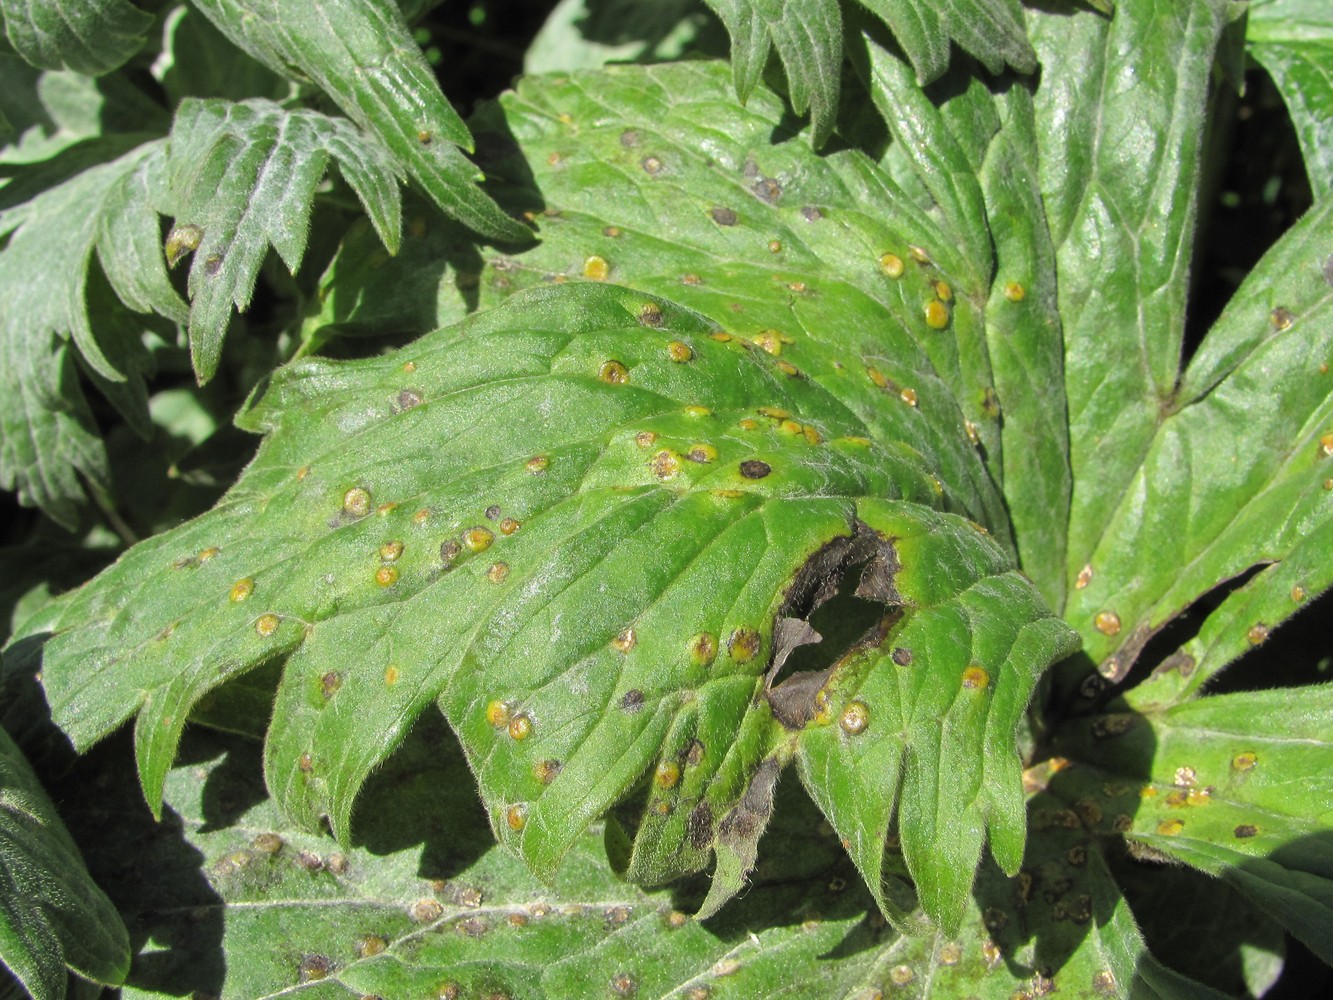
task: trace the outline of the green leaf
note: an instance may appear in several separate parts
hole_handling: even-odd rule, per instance
[[[1298,136],[1310,185],[1317,199],[1333,192],[1333,10],[1320,0],[1255,0],[1248,6],[1247,50],[1272,76],[1285,102]]]
[[[295,80],[309,79],[319,86],[353,122],[376,137],[409,175],[413,176],[442,210],[484,236],[522,242],[531,237],[527,229],[505,215],[475,184],[480,175],[455,147],[472,148],[469,131],[441,93],[433,73],[392,0],[196,0],[195,4],[231,41],[274,71]]]
[[[1005,401],[995,398],[984,337],[986,291],[976,284],[983,265],[965,254],[948,226],[910,201],[894,179],[855,152],[816,158],[800,138],[769,145],[785,109],[769,90],[756,90],[743,110],[731,99],[723,68],[705,63],[633,68],[522,83],[488,119],[478,123],[500,154],[488,168],[510,201],[538,208],[542,244],[518,254],[491,258],[477,274],[459,270],[452,316],[499,301],[517,289],[570,280],[608,280],[681,303],[833,388],[862,419],[884,436],[913,441],[970,500],[966,511],[1008,543],[1007,518],[993,480],[1001,476],[998,419]],[[498,141],[505,131],[521,138],[521,151]],[[942,330],[928,325],[927,308],[946,324]],[[836,356],[817,360],[825,344]]]
[[[304,362],[279,374],[247,421],[273,433],[236,487],[213,513],[138,546],[97,582],[72,596],[46,649],[43,676],[55,719],[83,747],[133,714],[144,793],[155,807],[190,708],[225,680],[279,655],[288,657],[265,748],[268,784],[288,812],[306,825],[324,816],[346,838],[356,792],[430,701],[438,699],[468,753],[496,834],[547,878],[588,826],[653,767],[666,774],[650,807],[676,819],[654,842],[654,880],[703,867],[710,845],[727,841],[758,774],[813,721],[814,687],[773,685],[778,614],[797,615],[835,580],[794,588],[808,563],[817,579],[854,564],[847,540],[869,533],[877,582],[865,592],[911,623],[921,610],[994,576],[1022,622],[1038,618],[1035,590],[1008,568],[1005,552],[961,518],[918,506],[956,503],[917,450],[872,430],[817,380],[685,311],[635,292],[591,283],[530,293],[387,358],[347,364]],[[1001,708],[987,721],[991,687],[981,686],[956,724],[963,744],[993,725],[984,760],[961,762],[966,779],[990,790],[1017,783],[1013,725],[1036,671],[1068,641],[1048,617],[1047,642],[1025,646],[1030,659],[1006,666],[1007,646],[977,642],[976,659],[993,678]],[[931,915],[952,920],[970,879],[935,887],[928,863],[919,862]],[[1007,816],[995,838],[1010,859],[1022,844],[1021,816]],[[898,547],[911,530],[939,535],[945,556]],[[955,806],[930,807],[939,789],[913,787],[911,806],[942,818]],[[910,814],[913,845],[930,822]],[[833,371],[811,347],[811,372]],[[873,727],[865,740],[894,739],[890,729]]]
[[[1060,738],[1060,751],[1096,762],[1099,769],[1139,780],[1141,805],[1125,831],[1132,841],[1223,879],[1280,922],[1326,961],[1333,960],[1333,868],[1328,831],[1333,818],[1333,742],[1328,721],[1333,713],[1333,685],[1208,696],[1145,715],[1109,714],[1071,725]]]
[[[71,69],[86,75],[99,75],[118,68],[142,48],[153,18],[127,0],[63,0],[53,3],[33,2],[29,0],[0,0],[0,14],[7,36],[15,51],[31,64],[44,69]]]
[[[265,253],[270,243],[293,274],[303,258],[314,196],[332,158],[363,203],[380,238],[391,252],[397,249],[401,233],[398,181],[393,161],[379,143],[342,120],[306,110],[288,111],[262,98],[235,104],[217,99],[186,99],[178,111],[168,146],[167,168],[178,232],[193,232],[194,255],[189,274],[191,355],[198,376],[205,381],[215,374],[232,309],[247,309]]]
[[[937,109],[910,84],[892,109],[899,148],[930,150],[889,175],[846,153],[812,160],[796,141],[767,145],[782,109],[758,90],[743,113],[728,105],[716,70],[694,66],[573,76],[568,82],[523,83],[504,103],[508,122],[479,121],[482,138],[512,128],[526,153],[488,166],[497,182],[534,176],[545,200],[539,248],[477,266],[455,249],[452,270],[440,273],[441,250],[427,260],[432,282],[414,301],[426,312],[452,294],[456,304],[490,304],[513,288],[551,280],[578,279],[605,260],[609,280],[688,303],[724,327],[772,344],[771,330],[789,339],[839,328],[881,329],[888,311],[912,332],[962,409],[965,435],[975,434],[1014,514],[1030,530],[1016,533],[1022,564],[1053,601],[1062,591],[1063,523],[1069,488],[1053,256],[1034,185],[1030,115],[1022,88],[1010,88],[999,102],[975,81]],[[866,372],[888,392],[920,391],[919,378],[891,362],[913,348],[904,346],[862,355]],[[954,358],[940,349],[953,346],[920,326],[921,308],[934,297],[939,279],[952,289]],[[901,190],[916,167],[949,210],[924,213]],[[391,264],[375,273],[380,281],[410,288],[428,276]],[[880,256],[888,250],[905,270],[887,283]],[[963,444],[963,436],[932,446],[941,457]],[[776,344],[799,365],[800,343]],[[874,421],[893,417],[892,409],[866,406]],[[432,229],[425,242],[447,248],[448,238]],[[725,120],[726,138],[699,123]],[[534,199],[530,187],[509,194],[514,202]],[[360,282],[343,291],[347,302],[357,302]],[[994,528],[998,520],[988,509],[977,516]],[[879,215],[864,212],[868,202],[887,206]],[[900,77],[907,68],[880,52]],[[987,191],[970,175],[982,170]],[[935,261],[923,267],[913,253]]]
[[[1187,698],[1235,657],[1265,640],[1270,630],[1333,582],[1333,521],[1328,514],[1328,483],[1333,482],[1333,377],[1326,371],[1333,351],[1333,287],[1325,275],[1333,203],[1325,201],[1316,207],[1281,239],[1250,274],[1186,370],[1169,415],[1163,420],[1089,559],[1083,587],[1072,592],[1065,616],[1084,633],[1088,650],[1108,678],[1123,678],[1149,637],[1203,594],[1255,567],[1266,567],[1227,599],[1169,665],[1133,697],[1140,707]]]
[[[976,58],[993,74],[1001,73],[1007,65],[1022,73],[1035,72],[1038,60],[1027,37],[1021,6],[1012,0],[857,0],[860,4],[878,16],[891,30],[913,67],[917,84],[923,86],[942,76],[948,66],[951,41]]]
[[[986,835],[993,855],[1010,876],[1017,872],[1024,852],[1025,809],[1013,739],[1042,667],[1076,650],[1066,625],[1050,617],[1033,589],[1018,577],[993,575],[998,567],[979,565],[958,539],[939,532],[920,536],[908,523],[876,526],[893,539],[903,570],[894,577],[895,585],[919,610],[910,620],[883,624],[884,638],[878,644],[856,649],[836,665],[824,685],[826,712],[839,723],[812,730],[802,739],[799,755],[802,779],[844,841],[883,910],[895,912],[880,892],[885,845],[895,804],[902,851],[924,909],[941,921],[944,933],[957,932]],[[909,578],[910,567],[950,567],[956,576],[952,586],[935,590]],[[890,733],[866,740],[862,734],[882,726]]]
[[[0,729],[0,887],[0,959],[36,1000],[62,1000],[65,996],[66,967],[95,982],[115,985],[124,981],[130,958],[128,933],[114,907],[89,876],[78,851],[20,750],[5,732]]]
[[[1,370],[5,388],[0,394],[0,486],[17,490],[22,503],[38,506],[66,526],[73,527],[85,488],[103,492],[107,483],[106,459],[75,373],[74,360],[65,339],[70,337],[111,398],[133,422],[145,403],[138,396],[139,373],[147,366],[142,346],[125,342],[112,316],[90,306],[89,274],[95,249],[113,288],[133,307],[154,310],[169,318],[184,318],[183,306],[169,283],[158,249],[158,219],[147,200],[163,169],[162,143],[149,141],[112,160],[94,165],[22,202],[23,176],[11,181],[3,192],[19,203],[0,209],[0,232],[10,236],[0,255],[0,344],[7,356]],[[97,147],[99,159],[107,149],[125,148],[119,139]],[[50,165],[30,168],[37,184]],[[118,383],[136,391],[127,395],[115,389]]]
[[[811,113],[812,141],[816,147],[822,145],[834,128],[837,113],[842,43],[841,13],[838,0],[807,0],[799,5],[785,0],[706,0],[726,26],[732,38],[732,58],[734,82],[738,96],[745,102],[761,78],[771,47],[776,49],[785,69],[792,105],[797,114]]]
[[[1041,189],[1057,254],[1059,311],[1063,324],[1073,490],[1068,536],[1068,580],[1071,584],[1091,559],[1118,505],[1125,502],[1174,390],[1180,354],[1195,221],[1204,116],[1214,52],[1226,22],[1226,0],[1189,0],[1164,7],[1153,0],[1124,0],[1111,20],[1093,11],[1028,12],[1031,33],[1042,64],[1042,80],[1035,97]],[[1076,614],[1070,618],[1083,628],[1086,619]]]
[[[492,844],[482,809],[448,794],[470,780],[457,745],[433,713],[425,714],[392,761],[367,784],[353,842],[344,846],[293,826],[264,795],[255,747],[196,731],[186,737],[187,762],[173,769],[166,782],[167,817],[158,826],[145,816],[126,824],[125,786],[78,806],[88,826],[108,828],[95,856],[115,867],[118,882],[143,901],[128,919],[138,936],[172,945],[138,957],[123,993],[130,1000],[208,989],[224,997],[266,998],[296,988],[308,995],[429,996],[454,983],[461,996],[498,991],[545,1000],[591,995],[686,996],[698,988],[717,998],[764,996],[857,1000],[914,987],[931,997],[1002,996],[1039,988],[1129,996],[1217,997],[1165,969],[1147,952],[1096,844],[1084,830],[1051,824],[1028,847],[1026,897],[991,864],[982,865],[974,908],[955,938],[932,932],[903,938],[877,918],[843,851],[795,782],[779,783],[777,808],[753,883],[744,897],[707,923],[689,919],[698,885],[648,892],[616,878],[608,868],[596,827],[577,842],[554,884],[536,883],[512,855]],[[1051,795],[1038,795],[1032,806],[1043,822],[1066,805]],[[892,870],[901,876],[902,858],[890,851]],[[177,914],[189,911],[194,919],[183,929]]]

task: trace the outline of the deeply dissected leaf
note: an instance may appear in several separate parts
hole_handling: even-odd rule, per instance
[[[128,933],[114,907],[89,876],[78,851],[25,758],[4,730],[0,732],[0,959],[36,1000],[62,1000],[65,996],[66,966],[88,979],[113,985],[122,982],[130,962]]]
[[[1199,177],[1204,116],[1214,52],[1227,18],[1227,0],[1189,0],[1164,6],[1152,0],[1122,0],[1113,19],[1091,10],[1028,11],[1028,22],[1043,69],[1035,100],[1041,189],[1057,253],[1059,313],[1063,322],[1073,490],[1068,537],[1068,581],[1072,584],[1095,551],[1118,505],[1126,500],[1175,387],[1180,354]],[[1083,615],[1071,612],[1072,618],[1088,636]]]
[[[107,472],[102,442],[95,431],[76,374],[69,338],[115,404],[135,423],[144,406],[138,384],[147,362],[142,347],[124,341],[110,312],[90,305],[89,273],[94,249],[114,290],[133,307],[181,320],[185,309],[168,281],[158,246],[158,220],[149,202],[150,189],[161,180],[162,143],[149,141],[114,159],[91,166],[24,202],[17,197],[23,179],[12,180],[5,190],[7,206],[0,209],[0,232],[10,236],[0,255],[0,349],[7,355],[0,371],[4,386],[0,394],[0,485],[18,491],[21,502],[40,507],[61,523],[72,526],[85,490],[105,491]]]
[[[1162,673],[1135,695],[1139,706],[1187,697],[1231,660],[1264,640],[1271,629],[1332,583],[1333,525],[1328,503],[1333,476],[1333,326],[1333,286],[1326,273],[1333,246],[1327,238],[1333,203],[1320,203],[1277,244],[1247,278],[1187,369],[1169,415],[1164,418],[1090,557],[1082,585],[1071,593],[1066,615],[1087,636],[1087,648],[1108,677],[1123,677],[1149,636],[1201,595],[1256,566],[1267,566],[1224,603]]]
[[[349,846],[294,827],[264,796],[255,747],[198,733],[186,737],[185,761],[167,776],[164,821],[138,817],[126,828],[123,786],[80,803],[88,827],[116,827],[95,854],[117,872],[107,888],[133,899],[128,919],[135,932],[161,944],[137,957],[123,992],[132,1000],[200,991],[249,1000],[294,990],[313,996],[402,996],[502,992],[545,1000],[592,995],[685,996],[702,989],[713,999],[771,996],[851,1000],[909,990],[936,1000],[1055,988],[1074,995],[1215,996],[1171,974],[1149,955],[1087,832],[1048,822],[1065,804],[1047,794],[1033,801],[1044,828],[1030,843],[1024,869],[1036,883],[1026,895],[989,863],[980,872],[976,904],[956,937],[933,933],[903,938],[865,909],[873,907],[835,838],[794,784],[779,784],[777,815],[761,847],[760,869],[746,895],[707,923],[688,919],[698,885],[648,892],[618,879],[609,870],[596,829],[578,840],[554,884],[538,883],[490,839],[483,810],[444,793],[470,780],[457,746],[432,714],[423,717],[400,751],[367,785],[355,839]],[[890,851],[890,866],[901,875],[902,858]]]
[[[1059,742],[1062,751],[1096,763],[1098,769],[1134,782],[1122,790],[1140,801],[1122,826],[1133,842],[1222,878],[1293,932],[1327,961],[1333,958],[1333,869],[1329,827],[1333,814],[1333,686],[1325,685],[1202,697],[1159,712],[1103,714],[1069,726]]]
[[[479,122],[487,137],[511,129],[522,149],[493,142],[490,170],[512,201],[532,204],[540,226],[541,244],[522,253],[491,258],[476,276],[461,270],[452,313],[495,303],[519,288],[569,280],[606,280],[681,302],[815,378],[826,379],[864,420],[890,436],[913,437],[949,482],[966,483],[979,502],[969,512],[1007,541],[1006,517],[994,483],[1001,475],[998,423],[1003,404],[994,391],[984,338],[986,292],[976,285],[986,266],[959,247],[953,231],[915,207],[893,179],[855,152],[815,158],[799,140],[768,144],[784,111],[769,91],[756,91],[745,109],[737,109],[717,66],[687,65],[619,70],[523,84],[504,100],[505,122]],[[825,373],[807,352],[825,343],[838,352]],[[1027,316],[1033,303],[1010,303],[1015,312]],[[534,172],[543,202],[531,186]]]
[[[853,154],[811,160],[796,141],[765,148],[781,109],[757,91],[744,113],[722,104],[727,99],[717,71],[686,65],[523,85],[505,101],[507,118],[526,155],[488,166],[497,181],[525,178],[530,168],[547,202],[539,220],[543,243],[520,256],[493,258],[480,273],[455,249],[453,273],[440,271],[448,237],[426,235],[435,251],[418,264],[377,268],[366,276],[373,282],[425,289],[395,307],[430,310],[451,293],[456,304],[489,305],[515,287],[606,272],[608,280],[673,298],[783,351],[800,367],[801,330],[882,326],[880,308],[904,317],[962,409],[965,435],[976,434],[994,477],[1004,483],[1009,509],[1025,523],[1017,539],[1023,565],[1052,600],[1061,593],[1063,526],[1069,488],[1053,261],[1023,142],[1031,140],[1026,94],[1013,87],[998,107],[984,87],[974,86],[942,112],[909,91],[899,99],[900,141],[911,149],[928,146],[918,165],[949,211],[923,218],[894,182]],[[867,373],[882,389],[919,394],[919,379],[897,367],[909,346],[863,358]],[[948,341],[914,320],[941,289],[953,297]],[[344,299],[364,310],[364,281],[342,269]],[[994,204],[985,209],[980,185],[964,175],[983,167]],[[941,459],[964,443],[960,436],[934,446]],[[875,217],[859,207],[871,201],[893,207]],[[883,53],[904,85],[905,66]],[[894,411],[877,408],[872,419],[892,419]],[[700,122],[724,122],[726,129],[700,128]],[[498,131],[499,125],[481,121],[477,128]],[[862,310],[863,294],[876,305]]]
[[[358,131],[345,120],[306,110],[289,111],[260,98],[240,103],[187,99],[178,110],[169,145],[167,165],[178,232],[191,230],[194,255],[189,274],[191,352],[197,374],[205,381],[215,373],[232,308],[244,310],[249,304],[261,264],[270,243],[288,268],[295,273],[304,255],[314,194],[332,158],[362,202],[381,240],[391,252],[397,249],[401,232],[400,204],[395,163],[375,139]]]
[[[761,79],[771,49],[776,49],[785,69],[793,107],[799,113],[811,112],[813,142],[818,146],[829,136],[835,123],[839,92],[842,37],[840,0],[811,0],[798,4],[782,0],[706,0],[725,24],[732,39],[732,65],[736,92],[744,102]]]
[[[35,2],[31,0],[0,0],[0,14],[7,37],[17,53],[33,65],[45,69],[71,69],[90,76],[105,73],[122,65],[142,47],[153,18],[128,0],[60,0],[56,2]]]
[[[1026,36],[1022,12],[1017,0],[860,0],[854,5],[837,0],[798,3],[793,0],[706,0],[726,26],[732,40],[731,60],[736,91],[743,102],[761,79],[771,51],[775,48],[784,68],[794,109],[801,114],[810,109],[814,145],[824,143],[835,124],[839,99],[844,10],[854,18],[857,5],[870,10],[889,27],[913,67],[915,84],[921,86],[936,80],[948,67],[951,42],[978,59],[990,72],[998,74],[1008,66],[1027,74],[1037,69],[1037,58]]]
[[[1317,198],[1333,193],[1333,8],[1320,0],[1254,0],[1248,7],[1247,48],[1273,78],[1286,104],[1298,137],[1310,185]]]
[[[1000,73],[1007,65],[1023,73],[1033,72],[1037,66],[1036,56],[1028,40],[1019,3],[1009,0],[857,0],[888,25],[914,68],[917,84],[924,85],[938,78],[947,68],[951,41],[976,58],[992,73]]]
[[[305,362],[277,377],[249,421],[274,432],[237,486],[213,513],[140,545],[96,583],[74,594],[46,649],[43,676],[56,720],[83,747],[137,712],[136,743],[145,793],[155,806],[190,708],[219,683],[276,656],[288,656],[266,746],[267,779],[279,801],[304,824],[325,815],[345,838],[356,792],[429,702],[438,699],[469,755],[495,832],[546,877],[591,823],[656,765],[649,814],[674,819],[649,829],[647,875],[656,880],[704,866],[710,846],[729,849],[763,829],[766,782],[812,727],[837,725],[858,685],[870,713],[894,711],[861,668],[832,670],[821,702],[810,679],[786,689],[764,677],[784,642],[775,617],[804,613],[857,558],[876,568],[862,590],[909,628],[932,607],[969,588],[1009,594],[1002,618],[1042,620],[1034,590],[1008,567],[1005,552],[964,520],[919,505],[965,506],[966,490],[933,472],[918,450],[867,425],[822,382],[828,355],[811,346],[809,374],[696,316],[634,291],[588,284],[527,295],[384,359],[345,365]],[[964,667],[942,660],[923,713],[951,721],[923,761],[942,751],[964,780],[1008,803],[1003,784],[1017,785],[1014,726],[1036,672],[1067,647],[1068,633],[1050,620],[1012,665],[1005,639],[981,641]],[[976,831],[937,830],[913,809],[943,821],[967,807],[908,768],[906,838],[915,851],[932,834],[969,841],[955,856],[975,859]],[[954,924],[970,878],[941,881],[926,858],[908,855],[929,912]],[[1022,840],[1021,816],[980,808],[1010,864]],[[952,622],[922,622],[923,641],[947,643]],[[938,537],[942,555],[912,549],[913,531]],[[946,692],[962,685],[967,709],[949,714]],[[891,727],[870,726],[861,741],[895,740]]]
[[[522,241],[530,237],[527,230],[504,214],[475,184],[479,174],[455,147],[472,148],[468,130],[441,92],[431,70],[392,0],[196,0],[195,5],[233,42],[273,70],[294,79],[310,79],[323,89],[352,121],[375,136],[446,214],[459,220],[483,236]]]

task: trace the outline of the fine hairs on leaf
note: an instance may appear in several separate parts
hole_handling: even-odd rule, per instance
[[[1333,213],[1323,147],[1333,103],[1329,16],[1317,0],[817,0],[741,0],[438,4],[425,0],[68,0],[0,6],[0,485],[13,494],[1,538],[0,993],[42,1000],[197,996],[839,998],[1315,996],[1333,984],[1333,697],[1323,625],[1333,596]]]
[[[302,109],[290,112],[265,99],[238,103],[190,100],[179,107],[168,146],[167,173],[177,227],[192,227],[197,232],[189,274],[189,335],[194,369],[202,381],[211,378],[216,371],[232,308],[244,311],[249,306],[262,261],[270,244],[290,271],[296,273],[305,252],[313,200],[330,160],[334,160],[361,202],[385,247],[395,253],[401,241],[400,168],[376,139],[357,130],[345,120]]]

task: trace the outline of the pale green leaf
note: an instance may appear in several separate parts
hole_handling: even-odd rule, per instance
[[[154,310],[169,318],[183,316],[183,306],[168,282],[157,246],[159,223],[147,199],[163,164],[161,142],[148,142],[108,162],[97,163],[23,201],[25,177],[14,179],[3,189],[5,205],[0,211],[0,231],[10,235],[0,255],[0,348],[6,353],[0,437],[0,485],[18,490],[21,502],[37,506],[72,528],[86,488],[106,490],[106,458],[86,407],[66,338],[70,338],[104,388],[131,421],[139,420],[143,405],[139,379],[145,364],[142,346],[124,341],[117,317],[90,303],[98,284],[88,284],[94,249],[115,289],[137,308]],[[28,168],[33,181],[41,186],[49,166]],[[99,160],[116,144],[96,147]]]
[[[1286,104],[1298,137],[1305,161],[1307,177],[1317,198],[1333,193],[1333,7],[1322,0],[1255,0],[1248,5],[1247,50],[1272,76]]]
[[[838,0],[809,0],[799,4],[783,0],[706,0],[726,26],[732,38],[732,62],[736,93],[745,102],[760,80],[771,48],[776,49],[785,69],[792,105],[797,114],[811,113],[812,140],[817,147],[825,141],[835,125],[839,94],[842,44],[841,11]]]
[[[3,21],[6,35],[14,50],[32,65],[45,69],[71,69],[86,75],[98,75],[118,68],[141,48],[153,17],[125,0],[0,0],[0,17]]]
[[[77,849],[25,758],[6,732],[0,729],[0,959],[37,1000],[62,1000],[65,996],[66,967],[93,981],[114,985],[123,981],[130,962],[128,933],[114,907],[89,876]]]
[[[309,79],[323,89],[352,121],[376,138],[444,211],[485,237],[524,241],[529,231],[505,215],[476,185],[479,173],[455,147],[471,148],[471,134],[441,92],[430,67],[415,42],[396,4],[389,0],[196,0],[195,5],[232,41],[272,70],[296,80]]]
[[[1206,592],[1256,566],[1271,565],[1229,598],[1181,653],[1174,670],[1162,673],[1135,696],[1139,705],[1185,697],[1331,583],[1333,533],[1326,482],[1333,482],[1333,378],[1327,370],[1333,351],[1333,288],[1325,272],[1330,249],[1327,239],[1333,203],[1320,203],[1277,244],[1248,277],[1184,374],[1182,385],[1091,555],[1084,585],[1071,593],[1065,616],[1085,634],[1088,650],[1108,677],[1123,678],[1149,637]]]
[[[1061,751],[1095,763],[1098,769],[1134,780],[1140,805],[1124,828],[1130,840],[1222,878],[1281,923],[1327,961],[1333,958],[1333,859],[1329,834],[1333,809],[1333,685],[1202,697],[1162,711],[1098,715],[1067,727],[1057,743]]]
[[[1063,324],[1073,490],[1068,536],[1068,580],[1072,583],[1091,557],[1143,461],[1176,384],[1194,231],[1204,117],[1214,53],[1227,19],[1225,0],[1189,0],[1164,6],[1153,0],[1124,0],[1110,19],[1094,11],[1028,12],[1028,22],[1043,68],[1035,99],[1041,190],[1057,252],[1059,311]]]
[[[197,374],[205,381],[215,373],[232,309],[247,309],[261,264],[270,244],[293,274],[303,258],[315,193],[331,158],[359,196],[381,240],[392,251],[397,249],[401,233],[400,204],[395,164],[377,140],[357,130],[345,120],[306,110],[289,111],[261,98],[235,104],[217,99],[187,99],[178,111],[168,146],[167,169],[177,227],[194,226],[201,230],[189,272],[191,352]]]

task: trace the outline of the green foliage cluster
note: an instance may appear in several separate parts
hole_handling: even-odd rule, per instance
[[[0,995],[20,997],[755,997],[1257,997],[1333,961],[1333,685],[1302,641],[1333,578],[1333,25],[1323,0],[670,0],[561,0],[524,54],[532,73],[464,119],[441,91],[436,4],[417,0],[0,0],[0,484],[24,510],[1,548],[6,641],[0,689]],[[1214,207],[1247,60],[1263,64],[1290,114],[1313,202],[1211,312],[1190,279],[1221,222]]]

